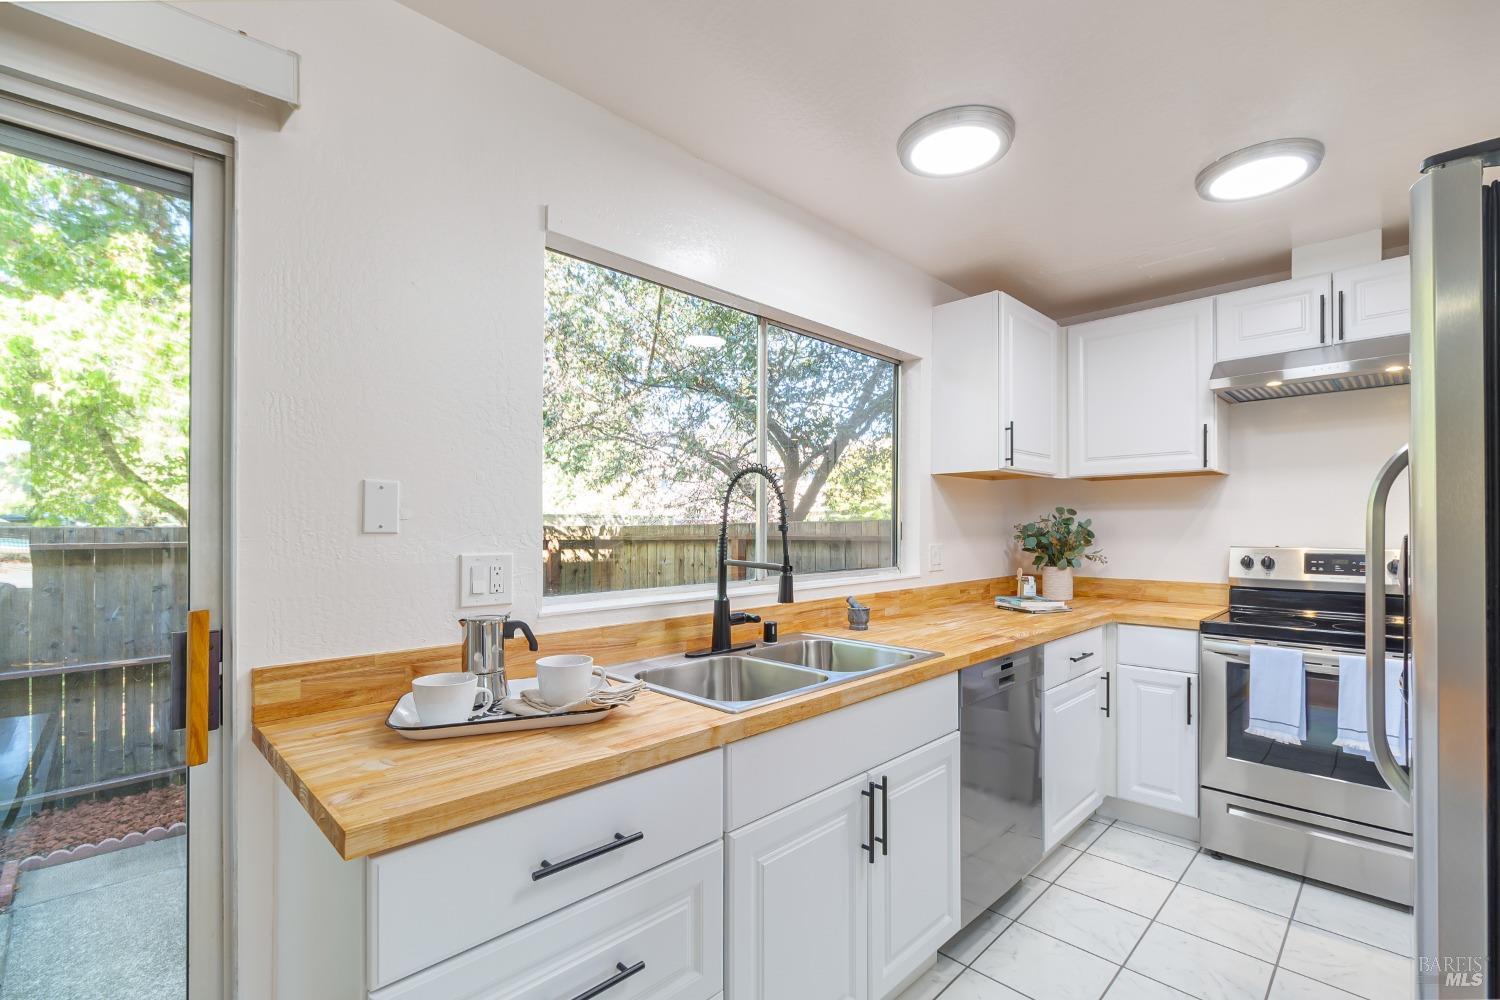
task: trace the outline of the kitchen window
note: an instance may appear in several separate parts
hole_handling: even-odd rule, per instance
[[[677,287],[549,248],[545,265],[544,482],[544,597],[670,588],[700,588],[714,582],[721,496],[733,470],[761,461],[777,472],[786,494],[791,558],[798,575],[878,570],[896,565],[899,363],[795,328],[796,324]],[[778,544],[774,495],[751,478],[731,501],[729,526],[730,557],[764,559]],[[730,582],[759,578],[759,572],[730,568]]]

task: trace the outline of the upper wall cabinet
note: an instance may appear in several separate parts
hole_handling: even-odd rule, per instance
[[[1385,260],[1370,265],[1342,270],[1333,274],[1334,338],[1339,341],[1353,341],[1377,337],[1411,333],[1411,310],[1410,257],[1404,256]]]
[[[1226,408],[1207,388],[1214,357],[1213,300],[1201,299],[1075,325],[1068,329],[1068,469],[1072,477],[1119,477],[1228,471]]]
[[[1244,289],[1216,296],[1213,301],[1216,315],[1216,360],[1221,361],[1282,353],[1329,343],[1329,301],[1332,291],[1330,275],[1324,274]]]
[[[933,314],[932,385],[932,473],[988,478],[1061,475],[1064,470],[1062,340],[1057,323],[1006,294],[993,292],[936,307]]]

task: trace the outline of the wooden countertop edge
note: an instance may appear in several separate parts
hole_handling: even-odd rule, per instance
[[[480,769],[472,787],[428,805],[413,804],[370,821],[352,821],[314,792],[284,756],[277,740],[333,723],[370,720],[383,727],[385,708],[347,707],[252,726],[252,741],[343,859],[352,860],[397,848],[697,754],[953,672],[970,665],[1110,623],[1187,628],[1223,610],[1223,606],[1105,597],[1098,606],[1059,616],[1038,616],[1011,623],[1032,629],[1025,634],[954,651],[909,667],[890,670],[811,694],[734,715],[694,705],[705,715],[689,730],[655,738],[623,751],[601,746],[596,754],[546,768],[544,781],[517,781],[514,773],[505,774],[506,782],[487,784]],[[896,619],[882,623],[885,632],[900,622]]]

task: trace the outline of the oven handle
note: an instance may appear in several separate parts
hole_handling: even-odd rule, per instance
[[[1337,656],[1331,656],[1303,650],[1304,672],[1320,676],[1337,677],[1339,673]],[[1248,660],[1251,648],[1257,644],[1246,642],[1230,642],[1204,637],[1202,641],[1202,648],[1206,652]]]
[[[1387,500],[1396,479],[1408,466],[1408,449],[1404,445],[1382,467],[1371,489],[1366,510],[1365,597],[1365,647],[1367,670],[1367,730],[1374,761],[1382,778],[1408,804],[1412,799],[1410,776],[1397,764],[1389,746],[1386,728],[1386,590],[1384,582]]]

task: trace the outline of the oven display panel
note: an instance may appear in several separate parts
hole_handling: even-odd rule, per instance
[[[1310,575],[1330,575],[1363,577],[1365,573],[1365,557],[1361,554],[1307,553],[1303,559],[1303,573]]]

